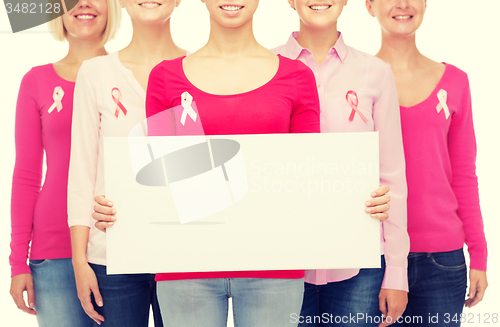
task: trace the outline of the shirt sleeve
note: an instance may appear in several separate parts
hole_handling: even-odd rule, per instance
[[[146,98],[146,111],[148,131],[148,136],[163,136],[176,135],[173,110],[166,110],[171,108],[167,103],[165,81],[165,70],[162,63],[154,67],[149,76]]]
[[[391,68],[387,63],[380,86],[382,91],[374,104],[373,112],[374,126],[379,132],[380,176],[380,183],[390,186],[390,202],[389,219],[382,223],[384,247],[384,254],[386,262],[385,273],[382,288],[408,291],[407,260],[410,245],[407,230],[407,208],[406,204],[407,192],[404,152],[401,128],[400,111],[397,91]]]
[[[478,184],[475,165],[476,157],[476,143],[472,117],[471,98],[469,82],[467,77],[464,72],[464,82],[460,94],[462,95],[461,104],[461,108],[453,115],[448,135],[448,148],[451,165],[452,175],[452,181],[451,186],[458,202],[458,214],[462,222],[465,235],[465,243],[467,244],[470,257],[470,268],[479,270],[486,271],[487,253],[487,248],[482,217],[479,204]]]
[[[76,82],[74,94],[72,127],[71,134],[71,150],[68,180],[68,220],[69,226],[85,226],[90,227],[92,223],[92,216],[94,200],[94,195],[97,173],[99,145],[100,131],[100,114],[98,108],[95,91],[90,82],[87,67],[84,62],[79,71]]]
[[[315,77],[311,69],[301,62],[297,60],[296,62],[297,66],[296,74],[297,97],[292,113],[290,124],[290,133],[319,133],[320,129],[319,110],[320,108],[318,91],[317,90]]]
[[[32,69],[24,77],[21,83],[16,106],[15,131],[15,141],[16,157],[12,185],[11,208],[11,254],[9,258],[12,276],[31,272],[27,262],[32,232],[33,219],[35,207],[41,187],[43,160],[42,130],[40,112],[37,102],[38,90],[35,74]]]

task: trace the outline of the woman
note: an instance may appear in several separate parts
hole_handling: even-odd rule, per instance
[[[152,70],[149,79],[146,106],[147,117],[180,104],[181,93],[188,92],[195,100],[205,134],[251,134],[305,132],[319,132],[319,104],[315,89],[314,76],[305,65],[275,55],[256,42],[252,29],[253,15],[258,5],[258,0],[242,0],[237,4],[228,4],[222,0],[204,0],[210,15],[211,30],[209,41],[203,48],[189,56],[163,62]],[[304,270],[294,271],[257,271],[157,274],[158,296],[165,326],[225,326],[227,320],[228,298],[232,296],[235,321],[235,326],[293,326],[289,318],[290,313],[299,311],[302,297]],[[154,130],[149,126],[148,135],[157,135],[163,132]],[[267,97],[267,104],[262,100]]]
[[[306,270],[304,299],[301,314],[303,322],[300,326],[364,325],[369,326],[386,325],[393,321],[404,311],[407,299],[406,259],[408,252],[408,236],[406,230],[406,189],[403,152],[397,94],[390,66],[374,57],[361,52],[346,45],[337,29],[337,21],[348,0],[332,0],[316,5],[307,0],[289,0],[291,7],[297,11],[300,19],[300,30],[292,34],[286,44],[275,49],[274,52],[305,62],[315,73],[321,106],[321,132],[361,132],[378,131],[380,139],[380,182],[390,187],[391,203],[390,218],[382,223],[382,248],[381,269],[331,270]],[[362,313],[366,319],[354,322],[343,317],[357,316]],[[386,318],[382,322],[380,318],[382,312]],[[320,319],[325,313],[328,319]]]
[[[16,111],[16,161],[14,170],[12,192],[12,233],[10,262],[12,275],[10,292],[18,308],[27,313],[36,315],[39,326],[91,326],[92,322],[82,309],[78,300],[71,258],[71,247],[66,208],[68,169],[70,150],[70,134],[73,106],[73,94],[77,72],[84,60],[106,54],[105,43],[114,36],[120,22],[120,11],[114,0],[80,0],[78,4],[67,13],[49,22],[49,27],[55,39],[59,41],[67,40],[69,44],[68,54],[58,62],[32,68],[24,77],[20,88]],[[41,187],[44,150],[47,158],[47,171],[44,183]],[[27,304],[23,299],[23,291],[27,291]],[[63,204],[57,208],[53,206],[54,201]],[[25,264],[29,256],[29,265]]]
[[[108,136],[127,136],[131,128],[145,119],[145,100],[148,76],[151,69],[162,60],[176,58],[187,53],[176,46],[172,39],[170,27],[170,18],[175,8],[180,4],[180,0],[167,0],[159,2],[146,2],[131,0],[119,1],[130,15],[133,28],[133,35],[130,44],[124,49],[115,53],[84,62],[78,75],[75,93],[75,102],[74,119],[72,127],[72,147],[69,171],[68,194],[68,214],[73,252],[73,261],[79,297],[85,311],[95,322],[104,326],[129,326],[133,327],[148,326],[150,301],[156,300],[153,274],[121,275],[106,275],[106,251],[105,234],[94,228],[91,215],[94,195],[104,193],[103,157],[102,138]],[[156,313],[156,325],[162,325],[158,315],[158,309]]]
[[[211,29],[209,41],[203,48],[188,57],[161,63],[151,72],[147,98],[147,114],[149,118],[157,113],[180,105],[181,94],[188,92],[195,100],[205,134],[250,134],[304,132],[319,132],[319,105],[314,77],[309,69],[299,62],[274,55],[256,42],[252,30],[252,18],[258,4],[257,0],[245,0],[231,6],[219,0],[205,0],[210,15]],[[165,326],[225,326],[227,319],[228,297],[232,297],[235,326],[294,326],[289,314],[299,311],[302,298],[303,280],[303,271],[258,271],[248,272],[232,272],[157,274],[159,299]],[[96,207],[95,218],[102,221],[97,223],[100,228],[110,226],[108,214],[116,213],[115,209],[107,208],[111,203],[101,197],[97,199],[102,205]],[[154,130],[149,125],[149,135],[157,135],[163,131]],[[165,92],[164,84],[170,86]]]
[[[425,319],[423,325],[460,324],[460,315],[464,306],[472,307],[482,300],[487,285],[486,272],[487,249],[479,203],[477,178],[475,174],[476,147],[472,117],[469,85],[467,75],[453,65],[435,62],[421,54],[417,48],[415,38],[416,31],[422,23],[427,4],[425,0],[388,1],[384,0],[365,1],[370,14],[378,19],[382,30],[382,44],[377,56],[390,64],[394,73],[399,96],[408,188],[408,230],[411,241],[410,253],[408,258],[409,300],[405,316],[439,316],[436,324]],[[463,250],[464,241],[468,246],[470,257],[470,290],[466,301],[467,274]]]

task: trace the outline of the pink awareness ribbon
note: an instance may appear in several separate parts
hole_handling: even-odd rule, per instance
[[[119,89],[115,87],[115,88],[112,89],[111,94],[113,100],[116,104],[118,106],[115,111],[115,115],[117,119],[121,108],[125,116],[127,114],[127,110],[126,109],[121,102],[122,98],[122,95]],[[114,93],[118,95],[115,97]]]
[[[181,115],[181,123],[184,127],[186,120],[187,116],[189,115],[191,119],[192,119],[195,123],[197,118],[197,114],[195,110],[194,110],[192,106],[193,98],[188,92],[184,92],[181,96],[181,104],[183,108],[183,111]]]
[[[439,101],[439,103],[436,108],[436,109],[439,114],[441,110],[444,110],[445,114],[445,118],[448,119],[450,115],[449,107],[447,105],[447,91],[443,89],[440,89],[437,94],[437,97]]]
[[[358,97],[356,93],[356,92],[351,90],[347,92],[346,97],[347,102],[348,102],[352,109],[349,119],[351,121],[353,120],[356,112],[357,112],[364,122],[367,122],[368,120],[361,112],[358,108]]]
[[[64,92],[62,88],[63,87],[58,86],[54,88],[53,94],[53,98],[54,102],[48,110],[48,113],[51,113],[57,106],[57,110],[59,113],[62,109],[63,108],[61,100],[62,100],[64,96]]]

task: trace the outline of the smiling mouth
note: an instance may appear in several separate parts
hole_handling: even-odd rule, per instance
[[[397,15],[399,16],[394,16],[391,18],[401,20],[405,20],[413,18],[413,16],[411,15]]]
[[[320,11],[329,9],[332,6],[330,5],[311,5],[313,6],[309,6],[309,8],[315,11]]]
[[[143,2],[145,3],[140,3],[139,5],[146,8],[154,8],[160,6],[161,4],[154,2]]]
[[[245,6],[230,5],[226,5],[224,6],[220,6],[221,9],[228,11],[237,11],[243,8]]]
[[[96,18],[94,17],[98,17],[96,15],[86,14],[78,14],[80,15],[75,15],[74,17],[81,20],[90,20]]]

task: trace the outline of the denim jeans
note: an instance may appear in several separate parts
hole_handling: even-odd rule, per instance
[[[226,327],[228,317],[228,299],[232,297],[233,305],[234,327],[288,327],[297,326],[296,322],[291,322],[291,313],[297,313],[301,307],[303,291],[303,279],[277,279],[255,278],[219,278],[215,279],[199,279],[162,281],[157,284],[159,301],[165,327]]]
[[[358,275],[346,280],[320,285],[305,283],[305,287],[303,304],[300,316],[300,327],[333,326],[376,326],[380,323],[381,315],[379,308],[379,295],[385,272],[385,260],[383,254],[381,257],[381,268],[361,269]]]
[[[35,295],[35,306],[37,322],[40,327],[89,327],[93,326],[93,320],[87,316],[82,307],[78,298],[73,268],[71,258],[67,259],[58,259],[30,260],[30,267],[33,279]]]
[[[99,326],[104,327],[148,327],[148,322],[151,302],[155,303],[154,290],[154,274],[128,274],[106,275],[106,266],[93,264],[89,264],[96,274],[100,293],[103,299],[103,307],[98,307],[92,297],[95,310],[105,318],[105,321]],[[153,312],[155,316],[155,327],[162,326],[158,311],[153,304]]]
[[[460,316],[464,306],[467,283],[467,271],[463,249],[448,252],[426,253],[410,253],[408,259],[408,273],[409,285],[408,304],[403,318],[407,325],[430,326],[434,327],[454,325],[460,327]]]

